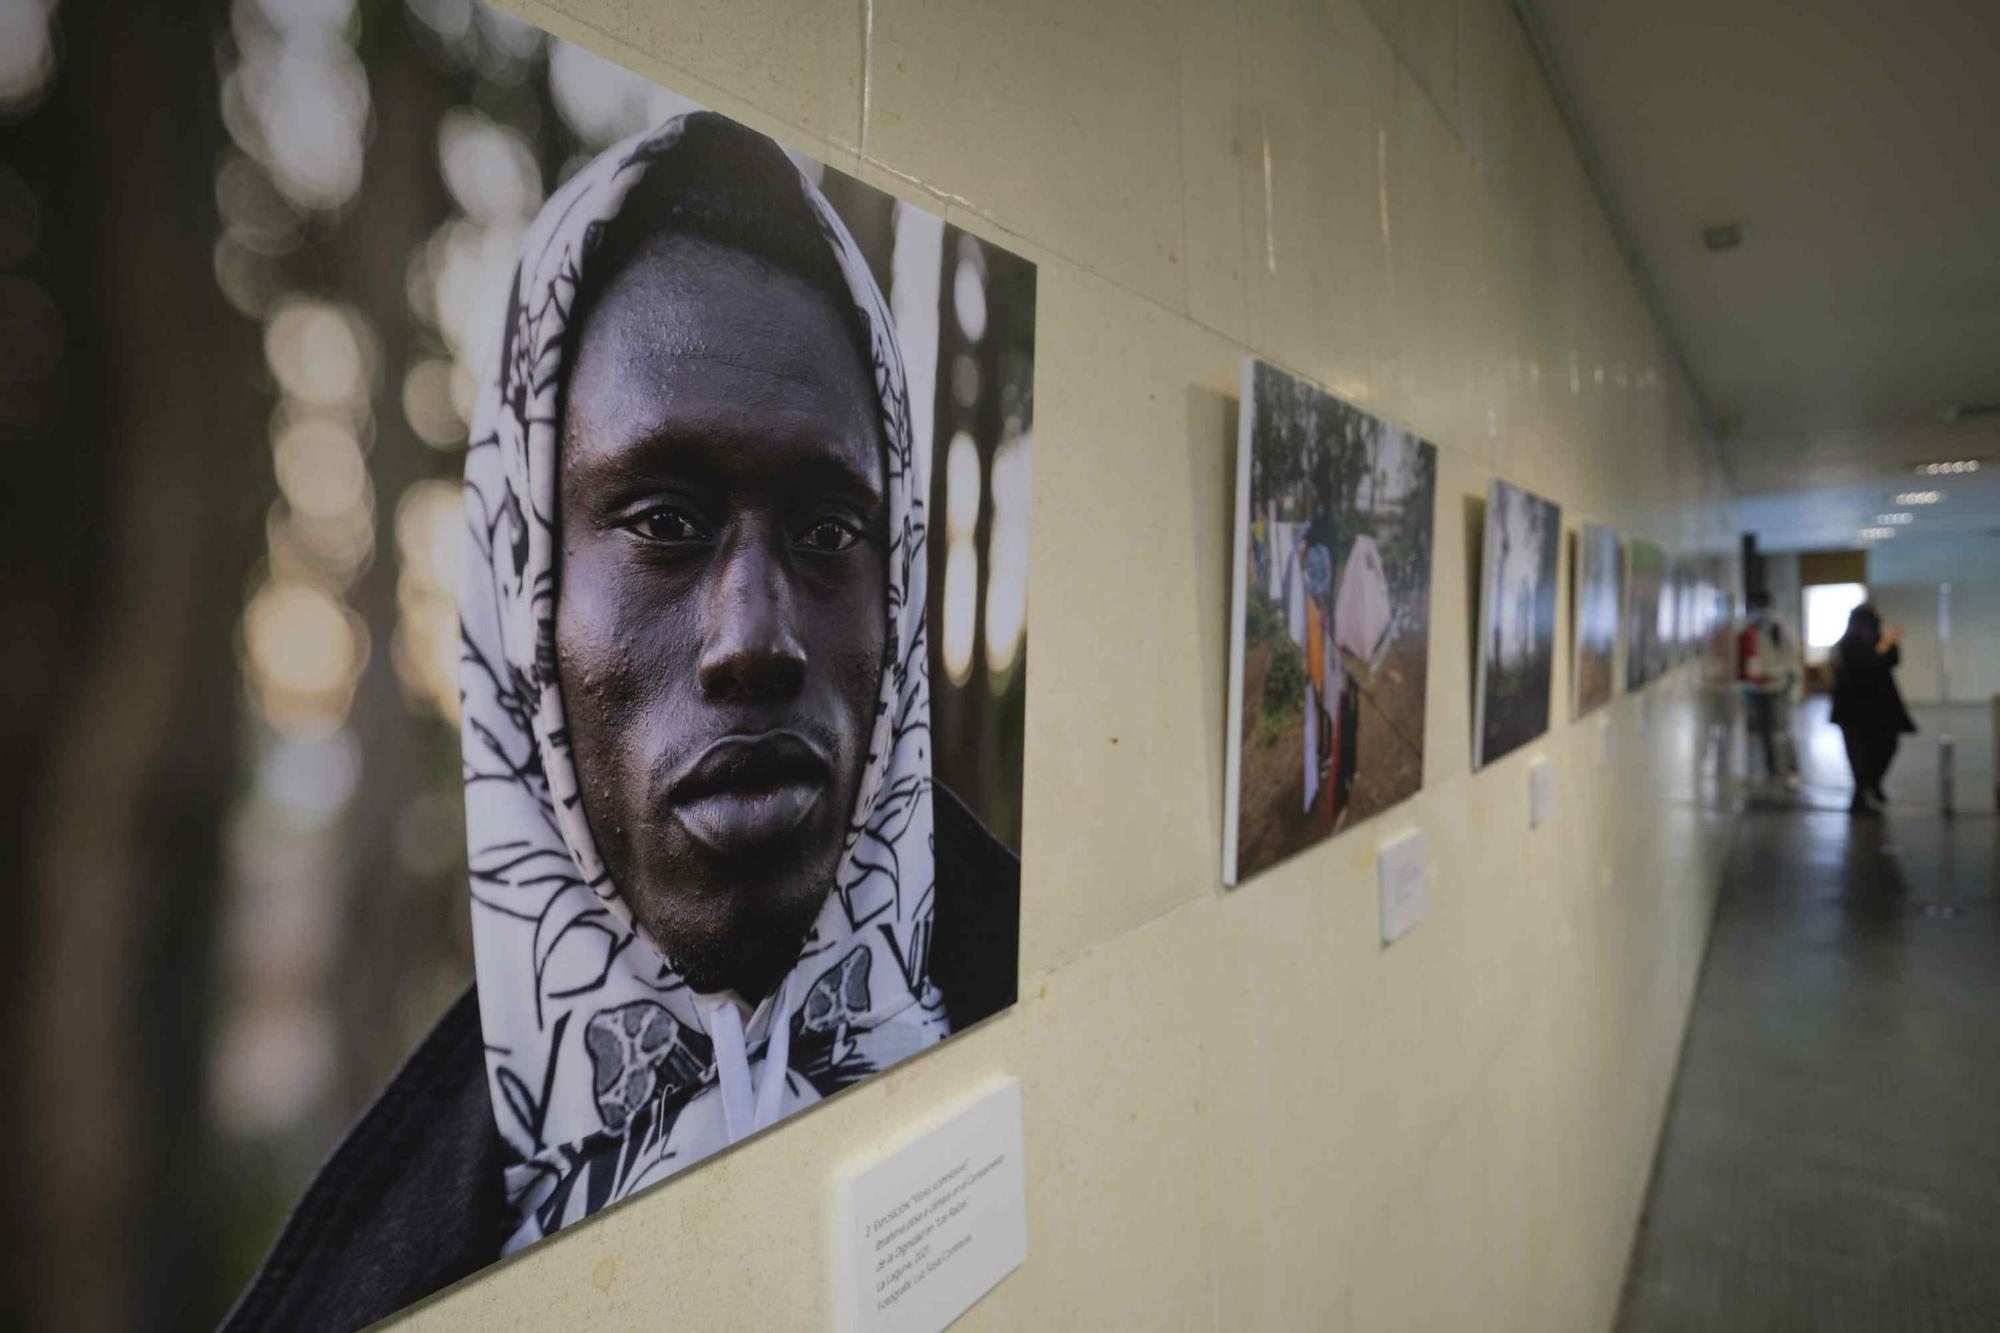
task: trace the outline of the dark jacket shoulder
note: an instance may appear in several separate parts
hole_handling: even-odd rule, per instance
[[[330,1155],[301,1199],[273,1249],[223,1326],[227,1330],[351,1330],[378,1321],[495,1261],[499,1254],[504,1216],[503,1153],[489,1098],[476,993],[469,988],[450,1008],[401,1071]]]
[[[505,1157],[487,1088],[485,1046],[479,1027],[479,993],[468,987],[321,1168],[224,1327],[230,1333],[251,1329],[346,1330],[372,1325],[499,1259],[506,1228]],[[939,785],[932,802],[936,899],[932,917],[931,978],[943,993],[953,1032],[970,1026],[1013,1004],[1020,954],[1021,862],[954,794]]]
[[[953,1032],[962,1030],[1014,1004],[1017,994],[1020,893],[1020,860],[942,783],[933,786],[934,869],[936,888],[929,974],[944,997]]]
[[[1893,671],[1901,663],[1900,646],[1892,645],[1886,652],[1877,650],[1875,636],[1866,634],[1848,634],[1836,646],[1836,671],[1831,719],[1838,726],[1895,732],[1913,732],[1918,730],[1905,705]]]

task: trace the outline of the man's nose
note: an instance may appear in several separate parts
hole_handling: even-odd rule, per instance
[[[795,697],[803,687],[807,657],[795,613],[795,600],[788,568],[777,534],[753,531],[738,533],[723,549],[717,578],[709,597],[703,648],[697,671],[701,691],[712,699],[739,702],[779,700]]]

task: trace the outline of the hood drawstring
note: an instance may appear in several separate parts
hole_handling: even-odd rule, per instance
[[[787,974],[772,998],[762,1080],[754,1082],[750,1068],[740,1006],[728,997],[697,996],[712,1038],[727,1140],[732,1145],[756,1131],[769,1127],[779,1118],[785,1081],[788,1077],[792,978]]]

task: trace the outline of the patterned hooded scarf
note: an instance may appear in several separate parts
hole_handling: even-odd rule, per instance
[[[948,1032],[943,1002],[927,975],[934,891],[923,501],[917,491],[904,371],[888,306],[846,228],[810,180],[799,181],[858,315],[879,402],[888,523],[885,651],[865,768],[831,889],[791,971],[746,1019],[733,997],[698,995],[680,978],[668,954],[637,925],[595,846],[582,807],[555,659],[559,445],[569,317],[583,285],[605,278],[591,269],[594,245],[637,181],[676,150],[692,115],[614,146],[570,179],[548,202],[526,237],[510,294],[502,345],[477,401],[465,475],[469,545],[461,591],[463,769],[478,990],[494,1116],[508,1152],[505,1189],[515,1226],[503,1245],[509,1253],[666,1177],[780,1118],[937,1042]]]

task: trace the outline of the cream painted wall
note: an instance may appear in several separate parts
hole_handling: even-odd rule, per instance
[[[2000,574],[2000,532],[1981,535],[1901,539],[1876,544],[1869,552],[1869,591],[1885,617],[1903,626],[1905,636],[1898,682],[1908,702],[1937,703],[1940,699],[1940,666],[1948,668],[1950,696],[1955,702],[1985,704],[2000,694]],[[1940,636],[1938,589],[1941,582],[1951,583],[1951,635],[1947,644]]]
[[[1677,548],[1734,545],[1723,479],[1505,0],[1414,3],[1389,40],[1354,0],[1309,7],[1146,0],[733,0],[506,0],[518,13],[1034,258],[1041,271],[1021,1003],[978,1029],[433,1301],[408,1322],[420,1330],[570,1327],[809,1329],[830,1321],[829,1187],[836,1168],[1000,1072],[1023,1078],[1029,1177],[1030,1259],[964,1319],[963,1328],[1599,1329],[1609,1327],[1710,917],[1726,823],[1697,802],[1688,670],[1630,697],[1471,776],[1468,506],[1497,472],[1560,501],[1567,525],[1589,517]],[[1419,430],[1441,447],[1425,787],[1410,803],[1225,894],[1218,886],[1234,387],[1245,353],[1264,355]],[[1430,916],[1393,949],[1378,946],[1373,859],[1377,842],[1415,823],[1429,830],[1434,875]],[[1526,761],[1553,759],[1558,810],[1548,826],[1527,829]]]

